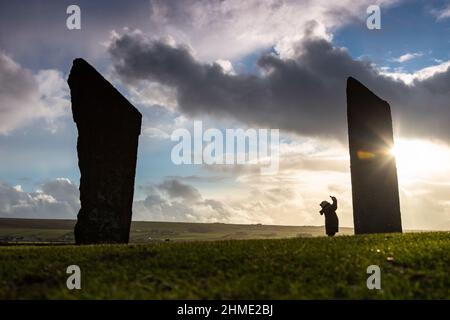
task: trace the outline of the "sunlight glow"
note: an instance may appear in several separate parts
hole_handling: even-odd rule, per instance
[[[424,140],[417,140],[397,139],[394,148],[390,151],[396,158],[397,167],[398,173],[400,178],[413,179],[428,179],[432,176],[439,175],[442,173],[450,170],[450,150],[447,146]]]

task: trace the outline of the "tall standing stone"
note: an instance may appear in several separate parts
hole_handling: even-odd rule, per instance
[[[397,173],[395,158],[391,152],[394,143],[391,113],[389,104],[378,97],[358,81],[350,77],[347,82],[347,112],[350,154],[352,191],[355,234],[394,232],[402,232]]]
[[[80,194],[81,208],[78,214],[78,220],[75,227],[75,239],[77,244],[100,243],[128,243],[131,220],[138,143],[141,127],[141,113],[90,65],[84,59],[75,59],[68,80],[71,92],[72,112],[79,133],[77,145],[79,169],[81,174],[80,185]]]

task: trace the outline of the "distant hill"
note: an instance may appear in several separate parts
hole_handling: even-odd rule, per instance
[[[189,241],[202,240],[206,241],[217,240],[244,239],[268,239],[325,236],[324,226],[287,226],[254,224],[250,225],[240,224],[208,223],[159,222],[139,222],[133,221],[131,227],[131,234],[130,241],[134,243],[141,243],[170,240],[171,241]],[[49,219],[20,219],[0,218],[0,242],[51,242],[74,243],[73,230],[76,220]],[[353,228],[341,228],[339,235],[349,235],[353,234]]]

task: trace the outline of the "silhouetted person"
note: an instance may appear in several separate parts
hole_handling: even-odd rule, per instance
[[[325,224],[326,234],[329,236],[334,236],[338,231],[339,227],[339,223],[338,218],[336,213],[337,207],[337,201],[336,197],[332,196],[330,196],[333,202],[331,205],[328,201],[323,201],[319,204],[322,208],[322,210],[320,210],[320,214],[325,216]]]

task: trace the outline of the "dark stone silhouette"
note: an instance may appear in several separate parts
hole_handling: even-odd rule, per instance
[[[393,145],[393,134],[391,113],[389,104],[378,97],[358,81],[350,77],[347,82],[347,111],[351,172],[353,207],[355,234],[394,232],[402,232],[396,164],[395,159],[391,152]]]
[[[77,147],[81,177],[80,182],[80,194],[81,208],[78,214],[78,220],[75,227],[75,239],[77,244],[100,243],[127,243],[129,239],[129,232],[131,223],[135,173],[137,156],[138,140],[141,128],[141,113],[90,65],[84,59],[75,59],[68,80],[71,92],[72,109],[73,117],[79,133]]]
[[[325,215],[325,224],[326,234],[329,236],[333,236],[338,232],[339,228],[339,223],[338,218],[336,213],[337,207],[337,200],[334,196],[330,196],[332,200],[332,204],[326,201],[322,201],[320,205],[323,208],[319,211],[321,215]]]

